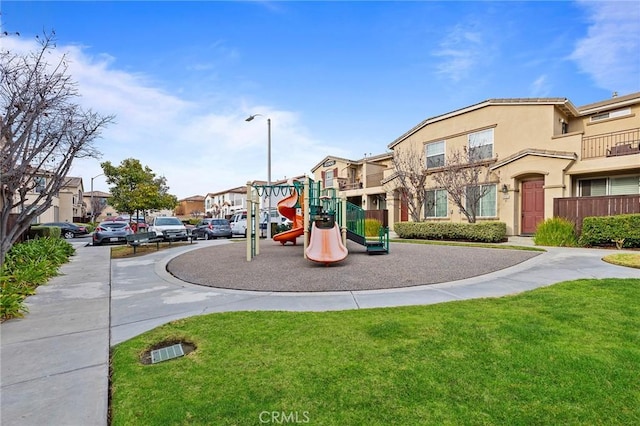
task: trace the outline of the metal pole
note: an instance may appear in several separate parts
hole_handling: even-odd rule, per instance
[[[94,187],[93,183],[95,178],[102,176],[104,176],[104,172],[100,174],[95,176],[91,178],[91,195],[90,200],[91,206],[91,223],[95,222],[94,203],[93,204],[94,196]]]
[[[268,179],[267,183],[269,188],[267,192],[268,194],[268,211],[267,218],[268,216],[267,223],[267,239],[271,239],[271,202],[272,198],[271,177],[271,119],[269,118],[267,119],[268,125]]]
[[[94,195],[93,191],[94,191],[93,185],[94,177],[92,177],[91,180],[91,195],[90,199],[91,217],[91,223],[94,223],[94,202],[93,204]]]

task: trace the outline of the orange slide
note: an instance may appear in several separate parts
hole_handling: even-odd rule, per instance
[[[314,221],[312,228],[309,245],[306,250],[307,258],[315,262],[327,264],[344,260],[348,256],[348,251],[342,241],[340,229],[337,223],[331,228],[319,228]]]
[[[287,242],[293,242],[296,246],[296,239],[300,236],[304,234],[303,218],[302,214],[297,214],[295,207],[298,201],[298,192],[294,189],[291,195],[278,202],[277,207],[280,214],[288,219],[293,221],[292,229],[277,234],[273,236],[273,240],[279,242],[283,245]],[[300,204],[302,206],[302,200]]]

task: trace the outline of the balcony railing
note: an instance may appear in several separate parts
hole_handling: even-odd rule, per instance
[[[631,155],[640,153],[640,128],[629,130],[621,131],[586,137],[582,141],[582,153],[581,158],[585,159],[603,157],[610,157],[626,155]]]

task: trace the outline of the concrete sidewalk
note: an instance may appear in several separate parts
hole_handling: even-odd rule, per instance
[[[0,425],[64,425],[69,426],[106,425],[108,412],[110,284],[110,249],[105,247],[86,247],[84,243],[74,243],[76,254],[61,269],[61,275],[54,278],[46,285],[38,287],[36,294],[26,299],[29,311],[24,318],[7,321],[0,326],[1,338],[0,356],[1,368]]]
[[[192,285],[176,279],[166,271],[166,265],[174,257],[187,251],[228,242],[216,240],[149,254],[139,258],[110,260],[108,247],[77,247],[77,253],[70,262],[62,267],[62,275],[53,279],[48,285],[39,287],[36,295],[27,299],[30,311],[24,318],[5,322],[1,327],[1,382],[0,425],[51,425],[78,426],[107,424],[108,404],[109,347],[175,319],[215,312],[250,310],[277,310],[318,311],[426,304],[483,297],[494,297],[521,292],[561,281],[582,278],[640,278],[640,270],[609,265],[600,259],[609,252],[601,250],[548,248],[548,252],[507,269],[476,277],[453,282],[388,290],[351,291],[318,293],[296,293],[223,290]]]

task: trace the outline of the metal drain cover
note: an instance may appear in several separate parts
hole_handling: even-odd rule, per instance
[[[151,351],[151,363],[153,364],[184,356],[184,352],[181,344],[176,344],[171,346]]]

